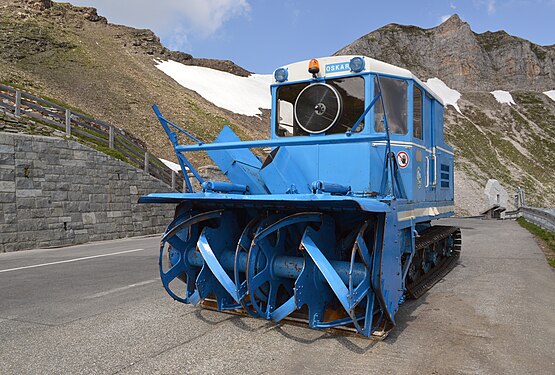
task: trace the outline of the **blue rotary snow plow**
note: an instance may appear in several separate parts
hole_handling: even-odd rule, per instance
[[[433,92],[407,70],[365,57],[353,56],[334,56],[295,63],[275,70],[272,92],[271,135],[269,140],[242,141],[226,126],[212,144],[205,144],[163,117],[157,107],[153,107],[174,148],[183,171],[187,193],[157,193],[142,197],[139,202],[175,204],[177,213],[160,240],[160,275],[165,289],[176,300],[222,310],[227,310],[269,320],[305,320],[312,329],[338,328],[356,331],[365,336],[383,337],[395,324],[396,313],[406,297],[418,298],[455,265],[461,249],[460,230],[455,227],[431,225],[431,220],[453,215],[453,152],[443,139],[443,103]],[[205,151],[229,181],[205,181],[184,155],[194,151]],[[264,148],[270,153],[263,159],[250,152],[255,148]],[[189,144],[180,144],[178,136],[189,139]],[[194,186],[201,186],[201,191],[195,192]]]

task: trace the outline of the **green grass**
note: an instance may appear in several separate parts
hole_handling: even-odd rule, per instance
[[[115,149],[111,149],[104,144],[94,139],[87,138],[77,134],[72,134],[72,137],[76,138],[79,142],[90,147],[94,148],[98,151],[113,157],[129,164],[133,165],[137,167],[134,163],[131,163],[125,155]]]
[[[533,93],[523,92],[518,92],[515,96],[521,105],[517,108],[510,108],[510,112],[506,118],[506,122],[493,120],[483,111],[478,108],[473,107],[465,112],[470,120],[460,119],[450,126],[445,135],[446,140],[457,147],[458,152],[457,156],[466,159],[470,163],[463,163],[457,166],[475,181],[485,181],[485,176],[478,171],[487,172],[487,177],[498,179],[506,188],[520,186],[525,188],[531,204],[540,207],[544,206],[548,203],[544,197],[550,195],[553,189],[550,184],[540,187],[536,181],[548,181],[552,173],[552,166],[534,159],[534,155],[545,155],[547,159],[555,155],[555,143],[549,137],[550,132],[554,132],[552,125],[555,121],[548,119],[537,125],[543,130],[540,135],[534,124],[528,122],[518,111],[522,113],[533,121],[539,120],[539,110],[543,110],[543,117],[547,118],[551,114],[542,107],[550,104],[544,102],[542,97]],[[508,138],[510,137],[520,143],[530,153],[522,153]],[[514,173],[513,166],[527,173],[522,174]],[[513,126],[519,134],[513,135]],[[475,123],[480,129],[479,131],[471,122]],[[534,115],[529,114],[534,111]]]
[[[93,118],[93,116],[88,113],[80,108],[70,105],[62,101],[48,96],[42,93],[37,93],[35,89],[30,88],[26,85],[10,80],[1,79],[0,84],[10,86],[23,92],[25,92],[58,106],[69,109],[72,113],[84,115]],[[22,100],[25,102],[25,99]]]
[[[493,33],[487,33],[480,35],[479,42],[479,43],[483,49],[487,52],[497,49],[501,46],[501,41],[498,34]]]
[[[547,260],[551,267],[555,268],[555,233],[547,231],[540,227],[536,225],[525,220],[525,219],[521,217],[516,220],[520,225],[538,238],[545,243],[547,247],[553,255],[546,254]]]
[[[510,112],[514,120],[515,120],[516,126],[517,131],[522,131],[522,129],[525,129],[529,127],[529,125],[528,121],[519,114],[514,108],[510,107]]]
[[[24,86],[19,83],[9,79],[0,79],[0,84],[13,87],[13,88],[18,89],[22,91],[26,91],[25,86]]]
[[[108,134],[103,132],[99,130],[98,131],[83,127],[79,127],[75,125],[73,126],[79,129],[79,130],[89,134],[103,139],[107,141],[109,136]]]
[[[72,133],[71,137],[64,137],[64,138],[76,141],[86,146],[91,147],[95,149],[100,152],[137,167],[134,163],[131,163],[125,155],[117,150],[111,149],[104,144],[99,141],[95,139],[90,138],[80,134]],[[64,130],[57,127],[47,122],[32,118],[34,119],[30,120],[37,123],[54,129],[63,132]],[[83,128],[79,128],[87,133],[101,137],[106,139],[108,137],[100,132],[96,132],[89,129]]]
[[[553,123],[555,123],[555,115],[547,109],[549,105],[545,102],[544,95],[540,93],[530,92],[517,92],[519,91],[513,93],[516,102],[524,108],[524,114],[532,121],[542,128],[542,131],[551,136],[555,136],[555,130],[553,127]]]
[[[97,145],[93,146],[96,150],[115,158],[127,163],[131,164],[126,156],[124,155],[120,152],[114,149],[111,149],[108,147]]]
[[[531,44],[531,48],[533,52],[537,57],[537,58],[541,60],[545,60],[547,56],[547,53],[543,47],[533,44]]]
[[[447,138],[453,144],[458,146],[461,151],[461,156],[468,160],[478,167],[481,171],[494,171],[490,178],[495,178],[503,182],[511,181],[511,173],[507,168],[499,159],[495,151],[487,140],[493,138],[490,131],[487,137],[466,119],[463,119],[454,127]],[[485,114],[482,116],[475,112],[468,118],[478,117],[485,121]],[[482,127],[487,128],[482,123],[476,122]]]
[[[43,94],[39,94],[41,95],[34,95],[44,100],[52,103],[61,107],[69,109],[72,113],[84,115],[92,118],[93,116],[81,109],[54,98],[48,96]],[[24,89],[23,89],[22,91],[28,91]]]
[[[529,231],[536,236],[540,238],[545,241],[550,249],[555,252],[555,233],[549,232],[538,226],[525,220],[525,219],[521,217],[516,220],[520,225]]]

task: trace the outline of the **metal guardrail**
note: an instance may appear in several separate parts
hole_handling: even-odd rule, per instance
[[[507,220],[511,219],[515,219],[515,220],[521,216],[519,209],[511,211],[505,211],[504,215],[504,219]]]
[[[170,169],[152,154],[147,151],[145,143],[124,130],[102,121],[71,110],[50,101],[12,87],[0,84],[0,108],[11,113],[17,117],[26,116],[44,123],[65,133],[69,136],[74,135],[100,146],[115,150],[125,157],[128,163],[142,169],[154,177],[166,183],[176,190],[183,191],[183,179],[178,177],[176,172]]]
[[[555,209],[545,209],[526,207],[519,207],[520,216],[533,224],[537,225],[546,230],[555,233]]]

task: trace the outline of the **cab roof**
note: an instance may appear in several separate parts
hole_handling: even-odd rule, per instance
[[[319,77],[327,78],[331,78],[350,74],[349,61],[355,57],[360,57],[364,59],[365,63],[365,69],[360,73],[375,73],[410,79],[414,80],[439,102],[443,105],[445,105],[440,96],[408,70],[388,63],[364,56],[356,55],[341,55],[339,56],[333,56],[317,58],[320,66],[320,70]],[[288,70],[288,82],[304,81],[312,78],[312,74],[308,73],[308,67],[310,60],[301,61],[293,63],[280,67]],[[274,79],[274,83],[277,83]]]

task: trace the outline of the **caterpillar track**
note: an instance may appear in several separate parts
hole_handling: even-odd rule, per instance
[[[462,239],[460,228],[449,226],[432,226],[422,232],[416,240],[416,251],[415,258],[410,266],[414,268],[412,275],[409,271],[409,280],[406,287],[406,296],[412,299],[417,299],[423,295],[453,269],[456,265],[459,258],[462,247]],[[429,251],[433,251],[438,261],[434,261],[434,256],[429,256]],[[426,263],[429,263],[430,269],[426,269]],[[411,276],[416,276],[414,281]],[[419,264],[418,260],[422,260]]]

